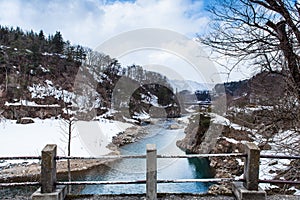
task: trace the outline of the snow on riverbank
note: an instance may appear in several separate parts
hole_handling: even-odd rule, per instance
[[[4,120],[0,121],[0,156],[35,156],[40,155],[40,153],[46,144],[58,144],[58,150],[57,154],[61,156],[67,155],[67,140],[68,136],[67,132],[68,128],[62,119],[48,119],[44,120],[38,119],[33,119],[35,123],[25,125],[21,124],[16,124],[16,120]],[[92,125],[97,125],[97,129],[93,130],[93,134],[100,133],[98,138],[101,142],[89,140],[92,143],[100,145],[97,152],[97,155],[103,155],[111,152],[106,147],[111,141],[112,137],[120,132],[124,131],[127,128],[132,126],[132,124],[103,119],[98,120],[100,121],[93,121]],[[86,139],[92,131],[90,130],[92,126],[89,122],[76,122],[72,133],[71,152],[71,156],[87,156],[94,155],[88,145],[89,145]],[[101,138],[102,135],[106,138]],[[91,138],[95,138],[92,135]]]
[[[236,130],[245,130],[251,132],[254,134],[250,136],[254,139],[253,143],[257,144],[267,144],[270,146],[270,150],[262,150],[260,154],[273,155],[287,155],[285,156],[293,155],[293,152],[289,151],[292,149],[296,149],[300,146],[297,141],[299,141],[299,136],[296,132],[291,130],[283,131],[279,131],[272,139],[263,137],[265,136],[259,134],[257,130],[248,128],[231,122],[230,120],[225,117],[212,113],[212,121],[215,123],[230,127]],[[260,163],[259,178],[262,180],[268,180],[279,179],[275,176],[277,176],[280,170],[288,169],[291,160],[285,159],[271,159],[261,158]],[[274,188],[278,188],[278,186],[266,183],[259,184],[262,189],[267,190]],[[220,137],[233,144],[241,143],[243,144],[249,141],[239,141],[232,138],[224,137]],[[295,191],[295,195],[300,195],[300,190],[292,187]],[[241,165],[243,164],[240,159],[236,159]],[[266,107],[264,108],[256,108],[259,109],[270,109],[270,107]],[[285,148],[288,144],[289,148]],[[243,174],[242,176],[239,178],[243,178]]]

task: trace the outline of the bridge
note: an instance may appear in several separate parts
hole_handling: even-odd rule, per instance
[[[126,155],[91,157],[61,156],[57,156],[57,146],[53,144],[46,145],[44,149],[41,152],[41,156],[30,156],[8,157],[0,157],[0,160],[17,160],[22,159],[26,160],[37,159],[41,160],[41,167],[40,182],[20,182],[0,183],[0,187],[31,186],[35,185],[41,187],[30,197],[34,200],[61,200],[67,198],[70,194],[67,195],[67,185],[92,185],[115,184],[146,184],[146,193],[145,195],[147,200],[155,200],[162,196],[157,194],[157,183],[177,183],[200,182],[231,182],[233,186],[233,193],[238,200],[264,200],[268,199],[265,191],[264,191],[259,187],[259,183],[273,183],[284,184],[299,185],[300,181],[272,180],[263,180],[259,179],[259,172],[260,158],[275,159],[300,159],[300,156],[295,156],[261,155],[258,147],[253,143],[246,143],[244,153],[218,154],[203,154],[177,155],[157,155],[156,145],[152,144],[147,145],[145,155]],[[56,162],[58,160],[85,159],[127,159],[131,158],[142,158],[146,159],[146,180],[111,181],[57,181]],[[244,178],[220,178],[198,179],[157,180],[157,159],[164,158],[208,158],[210,157],[240,157],[245,159],[244,174]]]
[[[208,106],[212,105],[212,102],[210,101],[196,101],[194,102],[184,102],[185,105],[195,105],[204,106]]]

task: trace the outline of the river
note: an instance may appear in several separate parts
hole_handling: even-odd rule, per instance
[[[146,137],[134,143],[123,146],[120,150],[122,155],[146,154],[146,144],[156,144],[158,154],[175,155],[185,155],[185,153],[176,146],[176,141],[183,138],[185,135],[183,129],[172,130],[168,129],[169,125],[176,123],[174,120],[158,120],[157,124],[145,126],[149,132],[149,133]],[[72,177],[76,180],[88,180],[95,181],[108,180],[112,181],[121,180],[145,180],[145,169],[146,163],[145,159],[123,159],[114,162],[108,165],[99,167],[80,174],[80,176]],[[208,160],[195,158],[191,159],[180,158],[176,159],[158,159],[158,179],[181,179],[204,178],[210,177],[210,172]],[[145,184],[135,184],[133,185],[90,185],[77,187],[73,188],[74,192],[78,192],[82,194],[129,194],[146,193]],[[206,193],[210,184],[208,183],[171,183],[167,184],[159,184],[157,189],[159,193]]]

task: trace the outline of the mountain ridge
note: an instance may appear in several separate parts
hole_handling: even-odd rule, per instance
[[[216,84],[202,83],[196,81],[190,80],[179,80],[173,79],[175,80],[169,80],[170,83],[174,90],[178,89],[177,90],[178,92],[182,91],[187,90],[191,91],[193,93],[198,90],[212,90],[215,85]]]

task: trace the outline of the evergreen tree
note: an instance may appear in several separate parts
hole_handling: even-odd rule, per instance
[[[52,43],[53,52],[56,53],[62,54],[64,49],[64,43],[62,35],[59,31],[56,31],[56,33],[53,38],[51,43]]]
[[[45,36],[44,35],[43,30],[39,30],[41,31],[39,32],[38,37],[40,41],[44,41],[45,40]]]

